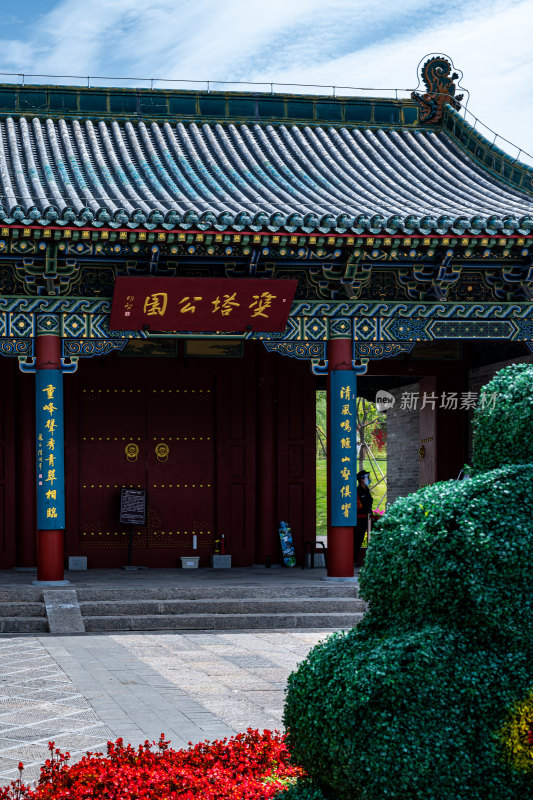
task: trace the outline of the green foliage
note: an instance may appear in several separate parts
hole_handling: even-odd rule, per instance
[[[325,800],[324,796],[321,790],[309,780],[305,779],[300,779],[295,785],[290,787],[288,791],[281,793],[276,796],[281,800]]]
[[[316,647],[290,678],[284,717],[293,756],[311,776],[311,785],[327,800],[514,800],[533,798],[533,771],[524,771],[521,747],[529,747],[522,710],[529,707],[533,688],[533,432],[533,367],[521,365],[502,371],[486,389],[486,394],[498,393],[494,413],[489,404],[476,415],[475,471],[472,479],[435,484],[397,501],[375,528],[360,581],[362,594],[371,607],[361,625],[344,635],[336,635]],[[513,748],[505,747],[509,729],[517,732]],[[307,794],[287,794],[288,800],[308,800]]]
[[[292,755],[314,778],[327,800],[484,800],[531,800],[532,784],[528,778],[513,770],[503,759],[499,733],[509,707],[526,692],[532,681],[530,665],[533,649],[511,652],[492,647],[490,639],[484,644],[453,628],[425,626],[413,631],[402,629],[376,635],[372,625],[365,624],[345,635],[333,637],[316,648],[290,679],[285,715]]]
[[[316,463],[316,535],[327,535],[327,461],[317,458]]]
[[[321,390],[317,390],[316,395],[316,425],[323,431],[325,436],[327,435],[327,395],[325,391]]]
[[[476,470],[486,470],[493,469],[505,464],[533,463],[533,364],[514,364],[498,372],[484,388],[485,399],[484,408],[481,404],[476,408],[473,424],[474,431],[473,448],[473,465]]]
[[[533,493],[533,464],[508,466],[476,475],[470,480],[437,483],[396,501],[374,530],[372,542],[360,580],[361,592],[370,603],[374,625],[386,626],[400,619],[411,625],[424,624],[429,621],[497,632],[501,635],[533,636],[533,546],[532,523]]]

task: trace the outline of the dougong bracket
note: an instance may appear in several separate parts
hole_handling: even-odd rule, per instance
[[[327,376],[328,372],[328,360],[326,359],[318,360],[320,359],[312,359],[311,368],[313,373],[318,376]],[[352,370],[358,375],[363,375],[367,372],[369,359],[367,358],[362,358],[358,361],[352,359]]]
[[[36,373],[36,358],[32,357],[18,356],[19,364],[19,368],[22,373],[27,374]],[[63,358],[63,356],[60,361],[61,365],[61,373],[73,373],[77,371],[78,365],[78,357]]]

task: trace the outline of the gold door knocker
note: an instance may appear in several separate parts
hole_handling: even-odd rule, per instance
[[[169,446],[165,443],[158,443],[155,448],[155,452],[157,459],[161,462],[165,462],[168,460],[169,452]]]
[[[136,462],[139,454],[139,446],[133,442],[129,442],[125,447],[125,452],[126,458],[128,462]]]
[[[418,451],[419,461],[422,461],[425,457],[425,453],[426,453],[424,444],[419,449]]]

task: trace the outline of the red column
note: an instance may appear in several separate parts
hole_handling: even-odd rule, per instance
[[[64,580],[64,530],[37,530],[37,581],[51,581],[55,582]],[[56,370],[61,369],[61,338],[56,335],[37,335],[36,340],[36,370]]]
[[[327,485],[328,527],[328,558],[327,579],[354,579],[353,526],[340,527],[330,525],[331,515],[330,476],[331,465],[330,460],[330,448],[328,445],[327,460]],[[327,395],[327,435],[328,443],[331,442],[331,394],[330,377],[332,371],[352,370],[352,339],[331,339],[327,344],[328,368]]]

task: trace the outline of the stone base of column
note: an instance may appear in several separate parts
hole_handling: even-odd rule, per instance
[[[36,580],[32,581],[32,585],[39,586],[47,586],[51,587],[56,586],[63,586],[70,585],[70,581],[65,579],[64,580],[52,581],[54,580],[49,581],[45,580]]]

